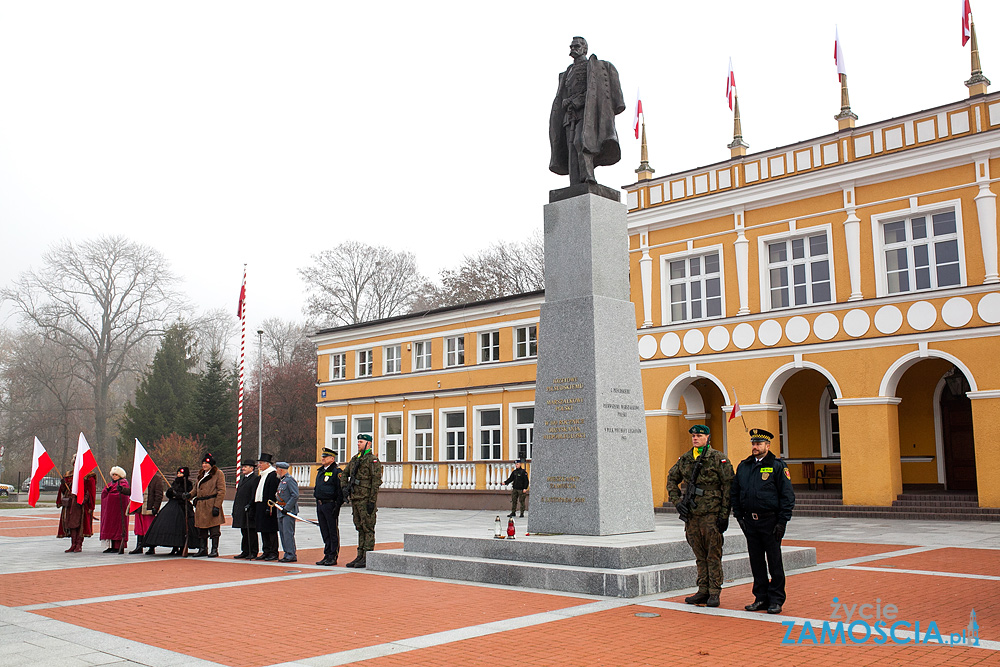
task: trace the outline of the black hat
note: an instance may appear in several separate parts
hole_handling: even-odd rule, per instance
[[[517,459],[516,463],[524,464],[526,463],[526,459],[523,457],[521,457]]]
[[[251,459],[244,459],[241,465],[244,467],[256,467],[257,463],[257,462]]]
[[[211,465],[215,465],[215,460],[211,453],[206,453],[206,454],[203,458],[202,463],[208,463]]]
[[[273,456],[267,453],[261,453],[258,462],[265,462],[269,464],[273,462]]]
[[[769,443],[774,439],[773,434],[766,430],[758,428],[754,428],[749,430],[750,441],[765,441]]]
[[[182,473],[185,478],[189,477],[190,471],[190,470],[187,466],[183,466],[179,468],[177,472]]]

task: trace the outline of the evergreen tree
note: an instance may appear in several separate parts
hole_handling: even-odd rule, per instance
[[[188,412],[195,386],[196,377],[191,371],[196,362],[191,350],[191,333],[187,326],[177,322],[166,331],[148,372],[142,380],[136,392],[134,401],[126,404],[122,421],[120,425],[118,442],[120,451],[129,452],[134,438],[138,438],[144,445],[148,445],[172,433],[186,433],[185,426],[190,418]]]
[[[237,417],[232,392],[233,382],[223,368],[223,361],[213,353],[203,374],[197,379],[184,432],[198,437],[206,451],[213,453],[219,465],[235,465],[235,452]]]

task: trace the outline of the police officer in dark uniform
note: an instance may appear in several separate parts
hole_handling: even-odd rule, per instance
[[[774,435],[763,429],[754,428],[749,431],[752,454],[739,464],[732,483],[731,502],[733,513],[746,537],[750,563],[754,579],[753,592],[755,599],[753,603],[744,607],[749,611],[767,610],[769,614],[780,614],[786,598],[785,581],[781,553],[781,541],[794,507],[795,498],[787,465],[768,450]]]
[[[314,495],[317,507],[317,515],[322,537],[324,541],[324,558],[315,565],[332,566],[337,564],[340,543],[339,528],[339,513],[344,500],[340,481],[341,471],[336,463],[336,452],[329,448],[324,448],[321,457],[322,465],[318,470],[314,488]]]

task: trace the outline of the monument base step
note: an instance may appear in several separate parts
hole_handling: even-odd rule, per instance
[[[696,580],[696,568],[689,545],[678,538],[656,540],[657,534],[676,532],[659,529],[650,533],[600,537],[582,536],[526,536],[511,540],[465,535],[404,535],[404,549],[371,552],[367,556],[367,568],[373,571],[612,597],[631,598],[692,587]],[[729,580],[751,577],[744,535],[737,533],[726,539],[723,561],[724,579]],[[816,565],[815,548],[782,547],[785,571]]]

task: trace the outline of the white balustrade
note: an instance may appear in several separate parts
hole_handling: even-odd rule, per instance
[[[487,479],[486,488],[489,490],[502,490],[506,488],[503,483],[509,476],[515,467],[512,463],[489,463],[487,466]]]
[[[290,466],[289,473],[299,486],[312,486],[313,482],[311,478],[311,466],[307,464],[295,464]]]
[[[448,471],[448,489],[474,489],[476,485],[475,463],[459,463],[457,464],[449,464]]]
[[[403,482],[403,468],[402,464],[383,464],[383,473],[382,488],[402,488]]]
[[[428,463],[430,464],[415,464],[413,467],[413,477],[411,481],[411,488],[418,489],[436,489],[438,486],[438,464]]]

